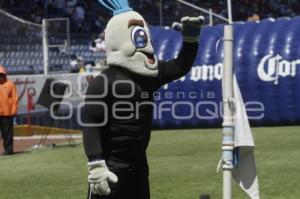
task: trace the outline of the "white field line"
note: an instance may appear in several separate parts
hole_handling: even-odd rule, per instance
[[[42,135],[36,135],[34,136],[18,136],[14,137],[14,140],[38,140],[42,138]],[[64,135],[49,135],[48,134],[47,139],[66,139],[66,136]],[[82,139],[82,135],[80,134],[73,134],[71,135],[73,139]]]

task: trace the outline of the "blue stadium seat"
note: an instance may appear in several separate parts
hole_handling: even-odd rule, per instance
[[[6,66],[11,74],[21,74],[38,73],[43,71],[43,50],[42,43],[40,38],[36,38],[36,35],[16,36],[11,36],[11,32],[5,30],[5,24],[0,22],[0,27],[3,27],[3,31],[0,34],[0,63]],[[60,69],[64,71],[69,71],[69,64],[70,60],[69,55],[74,54],[77,56],[82,56],[87,61],[95,61],[95,59],[99,59],[100,55],[99,53],[94,53],[89,50],[90,40],[92,40],[88,37],[84,37],[79,35],[78,37],[73,37],[71,42],[70,51],[66,54],[62,54],[55,50],[49,50],[50,65],[56,69]],[[61,42],[64,40],[61,38],[54,38],[51,42]]]

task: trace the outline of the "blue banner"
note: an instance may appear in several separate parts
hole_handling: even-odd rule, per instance
[[[282,18],[275,21],[270,19],[259,22],[234,23],[234,62],[235,72],[251,123],[257,125],[272,125],[293,124],[300,123],[300,47],[299,43],[300,39],[300,16],[293,19]],[[163,128],[168,127],[216,127],[221,125],[222,119],[222,102],[221,83],[224,51],[223,50],[223,24],[211,27],[207,27],[202,30],[200,41],[200,48],[193,67],[189,74],[179,80],[169,84],[162,88],[154,97],[157,103],[157,111],[154,112],[154,126]],[[176,57],[181,48],[182,40],[180,33],[172,30],[159,27],[152,27],[151,31],[156,54],[160,60],[168,60]]]

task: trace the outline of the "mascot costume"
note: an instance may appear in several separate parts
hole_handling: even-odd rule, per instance
[[[101,4],[113,12],[114,16],[108,22],[105,32],[105,41],[107,48],[107,60],[108,68],[90,82],[86,95],[84,116],[85,125],[83,133],[84,147],[88,160],[88,180],[89,186],[88,199],[150,199],[150,194],[148,177],[149,173],[146,152],[150,137],[153,113],[153,93],[163,85],[179,78],[187,74],[191,68],[198,51],[198,43],[201,26],[204,20],[203,16],[197,17],[185,17],[181,19],[181,23],[176,22],[172,26],[182,33],[183,39],[182,48],[177,58],[169,61],[159,61],[154,53],[149,26],[142,16],[129,7],[127,0],[99,0]]]

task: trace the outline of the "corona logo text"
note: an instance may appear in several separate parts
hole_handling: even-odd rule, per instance
[[[300,59],[299,59],[292,61],[288,61],[284,59],[279,55],[274,56],[272,55],[268,55],[264,57],[263,57],[258,66],[257,70],[259,78],[263,81],[269,82],[273,82],[276,86],[279,82],[279,77],[286,77],[290,76],[291,77],[295,77],[296,75],[297,65],[300,65]]]
[[[223,65],[222,63],[218,63],[215,65],[208,65],[194,66],[191,71],[191,76],[190,78],[191,80],[196,82],[202,80],[202,81],[206,81],[221,80],[222,78],[222,71]]]

